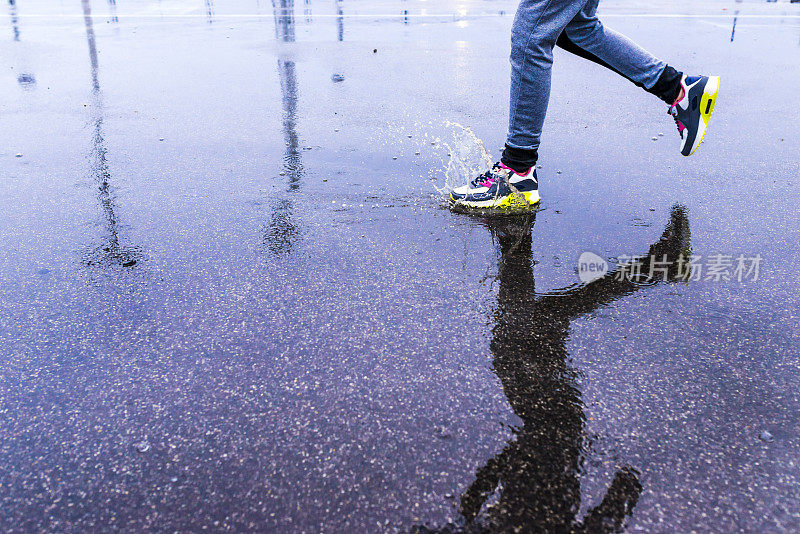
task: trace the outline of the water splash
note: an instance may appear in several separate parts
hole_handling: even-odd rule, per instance
[[[443,180],[437,178],[432,185],[441,196],[446,197],[453,188],[466,183],[490,169],[494,163],[494,159],[488,151],[483,143],[470,128],[454,122],[447,122],[445,126],[451,129],[451,141],[434,140],[435,144],[441,144],[440,157],[444,171],[441,176]]]
[[[457,123],[448,121],[445,125],[451,130],[452,142],[442,142],[437,138],[433,144],[441,144],[441,149],[439,154],[445,171],[439,176],[432,178],[434,188],[439,195],[440,201],[453,211],[472,214],[491,215],[510,215],[529,213],[537,209],[537,205],[531,205],[523,194],[516,189],[512,184],[508,184],[512,191],[512,199],[501,207],[487,208],[477,208],[450,201],[450,192],[455,187],[469,183],[476,177],[491,169],[496,161],[486,148],[484,144],[470,128]]]
[[[413,151],[413,161],[422,167],[420,174],[415,177],[425,184],[420,192],[430,200],[452,210],[472,214],[503,215],[532,212],[535,208],[522,194],[511,187],[516,201],[504,203],[504,207],[478,209],[462,205],[454,205],[450,199],[450,192],[455,188],[466,184],[491,169],[497,160],[487,149],[484,143],[472,129],[456,122],[416,121],[409,118],[408,120],[385,124],[381,129],[371,132],[373,142],[389,152],[393,161],[410,156],[406,151]]]

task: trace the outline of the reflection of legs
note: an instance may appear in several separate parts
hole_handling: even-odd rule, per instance
[[[566,6],[553,0],[523,0],[517,13],[512,32],[512,54],[511,99],[508,136],[502,162],[522,174],[536,162],[542,127],[549,99],[552,58],[552,48],[556,44],[575,54],[608,67],[671,104],[679,95],[681,74],[654,57],[627,38],[603,26],[596,16],[597,0],[579,1]]]
[[[493,357],[492,363],[510,406],[523,423],[503,450],[476,472],[475,480],[461,496],[461,510],[469,531],[510,532],[618,532],[632,513],[642,491],[638,471],[629,466],[618,470],[600,503],[591,509],[581,522],[578,518],[581,500],[580,473],[585,451],[585,414],[576,370],[571,367],[566,342],[572,320],[643,287],[628,281],[617,281],[614,272],[589,285],[565,290],[557,296],[536,297],[533,267],[531,231],[534,218],[493,218],[485,221],[501,250],[497,271],[499,284],[490,347]],[[680,209],[676,208],[662,239],[648,252],[664,261],[688,239],[688,226]]]
[[[605,496],[600,504],[589,511],[583,522],[585,532],[620,532],[627,517],[631,515],[643,488],[639,480],[639,472],[630,466],[626,466],[617,472]]]

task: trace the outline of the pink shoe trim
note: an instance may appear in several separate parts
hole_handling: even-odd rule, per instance
[[[519,176],[520,176],[524,177],[529,175],[530,174],[533,167],[530,168],[526,173],[522,174],[515,171],[501,162],[500,163],[500,167],[504,169],[508,170]]]
[[[681,101],[688,96],[688,89],[684,82],[685,76],[682,76],[680,82],[681,88],[681,92],[678,97],[675,101],[670,108],[670,112],[673,107],[674,107]]]

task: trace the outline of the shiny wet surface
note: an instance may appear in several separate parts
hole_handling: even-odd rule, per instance
[[[603,2],[605,21],[673,64],[723,76],[721,94],[706,142],[692,159],[680,158],[675,128],[658,101],[596,66],[557,52],[552,97],[540,160],[542,208],[529,217],[477,218],[442,210],[437,194],[454,122],[470,126],[496,155],[505,130],[508,38],[514,3],[348,2],[77,2],[58,5],[19,1],[6,5],[5,36],[0,39],[0,130],[5,134],[0,149],[0,527],[5,531],[169,530],[384,531],[797,531],[800,527],[800,359],[798,355],[798,112],[800,6],[784,3],[640,4]],[[626,256],[672,259],[690,248],[694,255],[761,255],[759,280],[683,280],[672,270],[658,283],[638,284],[617,280],[614,261]],[[612,262],[612,272],[587,286],[579,283],[577,258],[587,250]]]

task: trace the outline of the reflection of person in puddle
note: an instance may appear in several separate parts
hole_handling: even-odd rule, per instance
[[[601,502],[589,510],[583,520],[576,517],[580,507],[580,473],[586,436],[584,411],[575,371],[569,366],[566,342],[571,320],[642,288],[622,275],[619,268],[592,282],[558,294],[539,296],[535,295],[531,247],[532,216],[489,220],[487,224],[499,243],[501,255],[498,271],[499,289],[491,347],[493,364],[512,409],[522,419],[522,425],[502,451],[476,472],[476,479],[461,497],[461,511],[470,529],[509,532],[611,532],[620,530],[627,516],[631,514],[642,489],[635,469],[625,466],[616,473]],[[659,241],[650,247],[647,255],[637,260],[642,273],[648,273],[651,261],[668,262],[665,276],[659,272],[653,281],[678,280],[682,257],[686,258],[689,248],[688,222],[682,207],[672,208],[671,219]]]

